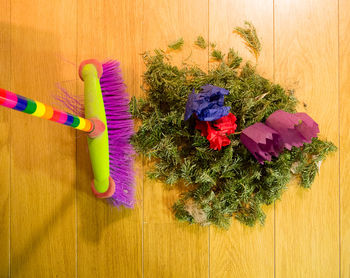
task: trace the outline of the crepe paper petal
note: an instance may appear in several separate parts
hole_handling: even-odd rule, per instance
[[[303,136],[307,141],[305,142],[310,143],[311,143],[312,138],[317,137],[319,132],[320,132],[318,124],[308,115],[305,113],[295,113],[294,115],[300,120],[303,122],[296,127],[296,128]]]
[[[220,107],[215,105],[210,109],[205,109],[200,112],[202,113],[197,114],[198,118],[203,121],[214,121],[221,118],[222,117],[228,115],[230,108],[230,107],[223,106],[225,107]]]
[[[230,113],[226,116],[222,117],[214,122],[214,126],[227,135],[233,134],[238,126],[235,124],[236,120],[236,117],[231,113]]]
[[[224,132],[217,130],[216,130],[212,127],[210,123],[206,122],[208,123],[207,135],[208,133],[207,138],[210,143],[210,148],[216,150],[221,150],[222,147],[225,146],[229,145],[231,141],[230,140],[225,134]]]
[[[300,147],[303,145],[303,137],[295,128],[299,123],[299,121],[294,115],[289,113],[282,110],[278,110],[270,115],[265,122],[267,126],[268,126],[276,130],[280,135],[282,139],[285,149],[286,147],[289,151],[293,146]]]
[[[201,91],[197,95],[193,89],[192,93],[188,96],[188,102],[187,100],[184,119],[188,120],[194,112],[200,121],[211,121],[216,120],[224,116],[228,115],[230,107],[224,106],[224,96],[230,93],[229,91],[223,88],[218,87],[211,85],[206,85],[201,87]]]
[[[279,133],[282,139],[284,147],[290,150],[293,146],[297,147],[301,147],[305,143],[311,143],[311,138],[316,137],[319,132],[318,124],[310,117],[305,113],[296,113],[294,114],[286,112],[282,110],[278,110],[270,115],[265,122],[267,126],[271,127]]]
[[[185,113],[184,120],[188,120],[194,112],[198,110],[198,104],[197,102],[198,96],[199,95],[195,94],[195,90],[193,89],[192,93],[188,96],[188,100],[187,100]]]
[[[230,140],[227,136],[226,138],[225,132],[218,130],[217,130],[212,126],[212,122],[205,121],[201,121],[197,119],[195,128],[201,131],[201,136],[206,137],[207,139],[210,143],[210,148],[214,149],[215,150],[221,150],[222,147],[230,144]]]
[[[214,133],[210,135],[213,136],[209,139],[208,139],[210,143],[210,148],[216,150],[221,150],[221,148],[230,144],[231,142],[229,138],[227,136],[219,134],[220,133]]]
[[[240,136],[240,139],[242,143],[253,155],[257,160],[261,164],[263,164],[265,160],[271,161],[272,157],[273,156],[277,157],[283,148],[281,137],[277,131],[273,129],[262,123],[256,123],[248,127],[243,130]]]
[[[201,136],[206,137],[208,136],[208,128],[210,127],[210,123],[209,122],[196,120],[196,124],[195,129],[200,130],[201,132]]]
[[[218,95],[220,96],[224,96],[229,94],[229,91],[223,88],[219,87],[209,84],[208,84],[201,87],[201,93],[205,94],[209,94],[211,97],[211,101],[215,100],[215,97],[216,99]],[[220,97],[219,99],[218,97],[218,104],[219,106],[223,106],[224,104],[224,97]]]

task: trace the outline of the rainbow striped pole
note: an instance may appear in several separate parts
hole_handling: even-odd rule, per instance
[[[92,120],[82,118],[65,112],[57,109],[50,106],[34,100],[32,100],[22,96],[0,88],[0,105],[32,115],[41,118],[46,119],[78,129],[87,132],[91,132],[94,128],[94,121]]]

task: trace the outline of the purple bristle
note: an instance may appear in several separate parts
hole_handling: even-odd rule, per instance
[[[84,113],[83,96],[78,97],[69,93],[67,90],[58,83],[57,85],[58,91],[59,89],[59,94],[55,94],[54,97],[57,101],[64,105],[69,111],[80,117],[84,117]]]
[[[134,150],[130,143],[130,139],[134,132],[133,120],[129,111],[129,100],[119,66],[119,62],[112,60],[103,64],[103,73],[100,81],[107,121],[109,148],[110,170],[110,174],[116,185],[116,189],[110,201],[113,205],[117,206],[121,205],[132,208],[134,204],[134,181],[133,162]]]

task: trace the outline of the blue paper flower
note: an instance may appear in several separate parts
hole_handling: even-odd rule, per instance
[[[223,88],[207,84],[209,85],[201,86],[201,92],[196,95],[195,90],[189,95],[186,107],[185,115],[184,119],[188,120],[194,112],[200,121],[213,121],[219,119],[224,116],[228,115],[230,107],[224,106],[224,95],[229,94],[229,91]]]

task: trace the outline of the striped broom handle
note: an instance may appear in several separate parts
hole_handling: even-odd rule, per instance
[[[87,119],[82,118],[65,112],[44,104],[40,102],[33,100],[27,98],[0,88],[0,105],[32,115],[41,118],[46,119],[78,129],[87,132],[92,132],[94,125],[92,121]]]

